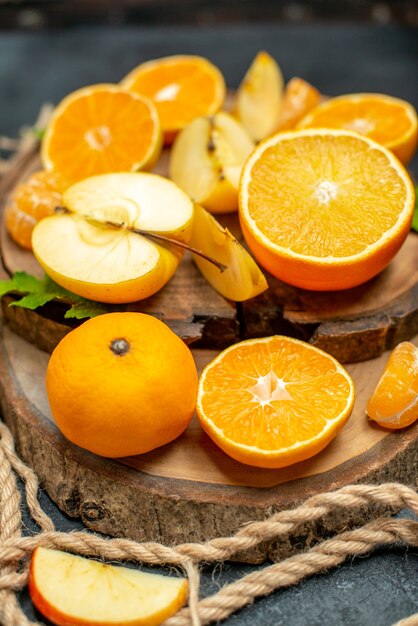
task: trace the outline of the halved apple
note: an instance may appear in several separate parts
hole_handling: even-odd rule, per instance
[[[239,180],[243,164],[253,149],[254,144],[241,124],[226,112],[221,112],[211,117],[200,117],[191,122],[178,136],[175,141],[171,152],[169,169],[172,180],[185,190],[194,201],[199,203],[213,213],[230,212],[237,210],[238,206],[238,192]]]
[[[191,245],[225,265],[227,269],[222,272],[215,266],[198,255],[193,254],[193,260],[204,277],[222,296],[234,301],[243,301],[256,296],[268,288],[266,279],[251,256],[227,229],[222,227],[216,219],[201,206],[195,204],[195,215]]]
[[[30,567],[29,582],[29,592],[34,605],[45,617],[58,626],[112,626],[157,626],[178,611],[186,601],[188,593],[188,584],[185,579],[151,574],[123,567],[109,565],[60,551],[37,547],[33,554]]]
[[[63,204],[70,212],[48,217],[40,221],[34,230],[32,238],[33,252],[47,274],[61,286],[81,296],[98,301],[113,303],[127,303],[146,298],[159,290],[171,277],[177,268],[182,255],[178,248],[160,245],[150,238],[134,233],[132,228],[163,235],[182,242],[190,241],[193,219],[193,204],[188,196],[170,180],[153,174],[139,173],[121,173],[97,176],[86,179],[70,187],[63,196]]]
[[[238,89],[236,96],[235,113],[254,141],[259,141],[269,136],[276,130],[282,105],[283,83],[283,77],[279,65],[268,53],[261,51],[255,57]]]

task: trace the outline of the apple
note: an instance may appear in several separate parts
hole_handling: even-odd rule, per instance
[[[228,212],[236,211],[238,207],[238,189],[240,176],[243,164],[254,148],[254,143],[240,123],[229,114],[221,112],[211,117],[201,117],[196,119],[180,132],[173,145],[170,157],[169,172],[170,178],[184,190],[196,202],[200,204],[213,213]]]
[[[283,85],[283,77],[279,65],[270,55],[262,51],[255,57],[237,91],[234,112],[254,141],[258,142],[275,132],[277,128],[282,105]]]
[[[228,268],[222,272],[214,265],[200,256],[193,254],[193,259],[198,268],[208,282],[223,296],[234,301],[242,301],[256,296],[268,288],[267,281],[254,260],[247,251],[228,230],[222,226],[212,215],[199,205],[195,205],[195,215],[191,245],[226,266]]]
[[[58,626],[115,626],[157,626],[175,613],[185,604],[188,593],[188,583],[186,579],[151,574],[124,567],[110,565],[60,551],[37,547],[32,555],[29,577],[29,592],[34,605],[45,617]]]
[[[34,254],[47,274],[60,285],[78,295],[97,301],[113,303],[125,303],[139,300],[154,294],[171,278],[178,266],[182,255],[181,249],[174,246],[160,245],[157,240],[135,233],[133,229],[156,233],[186,243],[191,239],[194,209],[192,201],[175,183],[158,175],[146,173],[116,173],[91,177],[73,185],[63,194],[63,203],[67,212],[50,216],[40,221],[33,231],[32,244]]]

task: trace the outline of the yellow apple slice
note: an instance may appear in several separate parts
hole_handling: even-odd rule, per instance
[[[254,141],[259,141],[269,136],[276,130],[282,105],[283,84],[283,77],[279,65],[268,53],[262,51],[257,54],[238,89],[236,96],[235,113]]]
[[[195,215],[191,245],[225,265],[227,269],[222,272],[215,266],[198,255],[193,254],[193,260],[204,277],[222,296],[234,301],[243,301],[256,296],[266,290],[268,286],[266,279],[251,256],[227,229],[222,227],[216,219],[201,206],[195,204]]]
[[[109,565],[60,551],[37,547],[33,554],[30,567],[29,582],[29,592],[34,605],[47,619],[58,626],[112,626],[157,626],[178,611],[186,601],[188,593],[188,584],[185,579],[151,574],[123,567]]]
[[[241,124],[226,112],[221,112],[211,117],[201,117],[196,119],[180,132],[174,143],[170,158],[170,176],[194,201],[199,203],[213,213],[228,212],[236,211],[238,207],[238,192],[239,180],[243,164],[254,148],[254,144]]]
[[[117,303],[131,302],[148,297],[160,289],[171,277],[177,268],[182,255],[177,248],[160,245],[148,238],[131,231],[137,229],[157,233],[185,243],[191,238],[193,217],[193,205],[189,197],[171,181],[153,174],[138,173],[104,174],[89,178],[70,187],[63,197],[63,202],[69,213],[50,216],[39,222],[34,230],[32,237],[33,252],[48,275],[63,287],[81,296],[102,302]],[[113,227],[109,224],[117,224],[127,229]]]

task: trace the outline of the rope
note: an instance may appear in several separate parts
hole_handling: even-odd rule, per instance
[[[418,517],[418,494],[407,486],[394,483],[379,485],[351,485],[329,493],[320,494],[310,498],[294,509],[281,511],[264,520],[250,523],[241,528],[234,536],[217,538],[204,543],[186,543],[171,547],[154,542],[141,543],[123,538],[110,539],[86,531],[66,533],[55,531],[53,523],[40,506],[37,494],[39,485],[35,473],[20,460],[15,451],[13,437],[5,424],[0,422],[0,622],[1,626],[36,626],[28,620],[19,606],[16,593],[27,584],[30,557],[37,546],[58,549],[82,555],[157,565],[167,564],[181,566],[189,580],[189,605],[166,621],[165,626],[201,626],[221,621],[261,596],[271,594],[277,589],[293,585],[314,574],[326,571],[341,564],[349,557],[368,554],[376,545],[388,545],[399,542],[412,547],[418,547],[418,522],[410,519],[379,518],[357,529],[341,533],[316,545],[307,551],[253,572],[221,588],[216,594],[199,600],[199,563],[221,561],[228,559],[238,552],[256,547],[260,543],[289,535],[306,522],[321,518],[338,509],[367,507],[373,504],[397,509],[408,508]],[[25,537],[21,535],[21,504],[16,478],[17,474],[25,484],[25,496],[30,514],[41,530],[37,535]],[[418,626],[418,614],[399,621],[395,626]]]

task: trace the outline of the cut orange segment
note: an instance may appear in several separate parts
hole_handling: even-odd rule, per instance
[[[307,129],[277,134],[258,145],[245,164],[242,172],[239,195],[241,225],[245,239],[259,263],[278,278],[296,286],[313,290],[340,290],[356,286],[375,276],[390,262],[408,235],[414,210],[414,188],[406,170],[391,152],[370,139],[348,131],[320,129]]]
[[[219,447],[234,459],[246,464],[268,468],[284,467],[311,457],[322,450],[342,428],[351,414],[355,395],[353,382],[343,367],[330,355],[307,343],[284,336],[274,336],[265,338],[248,340],[232,346],[221,353],[204,369],[199,382],[197,412],[203,428]]]
[[[182,607],[186,601],[188,593],[188,583],[185,579],[148,573],[125,567],[111,565],[60,551],[37,547],[32,556],[29,577],[29,592],[34,605],[47,619],[58,626],[158,626]]]
[[[152,167],[161,152],[161,126],[155,106],[149,99],[114,85],[103,84],[83,88],[67,96],[54,111],[43,141],[41,155],[44,167],[49,170],[55,170],[72,183],[94,175],[116,172],[131,172]]]
[[[12,238],[21,246],[28,249],[32,248],[31,240],[33,230],[38,221],[54,212],[55,207],[62,204],[62,194],[68,185],[57,172],[39,171],[30,176],[28,180],[18,185],[12,194],[5,210],[5,221],[7,229]]]
[[[287,84],[284,91],[282,103],[277,129],[281,131],[288,130],[294,128],[305,115],[320,103],[321,99],[321,95],[317,89],[301,78],[293,77]]]
[[[158,111],[167,143],[171,143],[176,133],[197,117],[211,115],[217,112],[222,106],[225,96],[225,82],[220,70],[205,58],[199,56],[177,55],[153,60],[143,63],[130,72],[121,82],[124,87],[136,93],[142,94],[153,100]]]
[[[255,57],[237,91],[236,98],[236,115],[254,141],[259,141],[269,136],[276,130],[282,103],[283,77],[279,65],[268,53],[261,51]]]
[[[376,141],[390,150],[405,164],[411,160],[417,148],[418,126],[417,114],[412,105],[405,101],[382,94],[351,94],[330,99],[312,110],[299,124],[299,128],[329,128],[344,129],[360,133]]]
[[[372,396],[367,404],[367,413],[369,417],[380,425],[390,429],[399,429],[410,425],[418,419],[418,348],[410,342],[402,342],[395,347],[390,356],[383,373]]]

